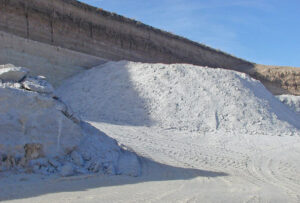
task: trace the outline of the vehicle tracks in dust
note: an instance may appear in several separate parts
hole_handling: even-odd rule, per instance
[[[122,127],[110,126],[106,124],[94,125],[109,135],[110,135],[123,145],[128,146],[136,151],[140,155],[158,162],[169,165],[227,173],[231,175],[241,177],[246,181],[258,188],[263,188],[270,185],[275,188],[281,188],[290,197],[296,202],[300,201],[300,181],[299,176],[300,172],[299,165],[292,163],[291,160],[295,160],[295,163],[300,163],[300,141],[291,140],[283,145],[278,145],[268,150],[263,150],[257,146],[258,143],[252,142],[251,139],[245,140],[243,136],[239,142],[246,142],[247,150],[240,151],[234,144],[226,143],[220,138],[215,138],[210,144],[197,142],[192,139],[188,140],[176,139],[172,136],[164,135],[165,132],[161,129],[149,129],[142,127]],[[233,184],[230,176],[227,178],[219,178],[224,184]],[[249,199],[249,203],[261,199],[257,196]],[[285,160],[285,154],[289,154],[289,160]],[[225,138],[230,140],[232,138]]]

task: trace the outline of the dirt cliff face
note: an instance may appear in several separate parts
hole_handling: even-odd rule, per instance
[[[31,0],[1,0],[0,29],[26,38],[82,52],[111,60],[119,60],[123,59],[135,61],[175,63],[191,63],[201,65],[206,65],[212,67],[227,67],[231,68],[243,64],[247,62],[211,48],[151,27],[135,21],[71,0],[53,0],[49,1]]]
[[[281,66],[270,66],[255,64],[254,67],[249,73],[251,76],[259,80],[275,95],[286,94],[300,95],[300,68],[287,67]]]
[[[162,31],[130,19],[92,7],[74,0],[53,0],[49,1],[43,0],[0,0],[0,30],[12,34],[28,39],[60,47],[110,60],[127,60],[145,62],[178,63],[187,63],[204,66],[232,69],[248,73],[252,71],[255,66],[254,64],[206,46],[172,34],[167,32]],[[289,92],[290,87],[280,86],[281,90]],[[268,76],[265,81],[273,83]],[[288,74],[284,80],[292,78]],[[254,77],[259,78],[256,74],[252,74]]]

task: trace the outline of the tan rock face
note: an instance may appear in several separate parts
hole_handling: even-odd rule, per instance
[[[250,64],[247,62],[217,50],[211,48],[154,28],[132,20],[83,4],[73,0],[61,0],[45,1],[33,0],[29,1],[17,0],[6,1],[2,0],[0,6],[0,30],[29,39],[85,53],[103,58],[109,60],[120,60],[124,59],[133,61],[152,62],[175,63],[188,63],[213,67],[223,67],[232,68],[244,64]]]
[[[287,94],[300,95],[300,68],[285,67],[279,66],[254,65],[256,66],[249,72],[251,76],[261,81],[272,93],[276,95],[283,94]]]

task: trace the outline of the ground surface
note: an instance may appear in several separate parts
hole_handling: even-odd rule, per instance
[[[162,70],[162,65],[152,66],[149,70],[149,65],[134,64],[122,62],[93,70],[70,81],[58,91],[61,97],[72,106],[74,111],[91,124],[141,156],[143,169],[140,177],[92,175],[65,178],[2,174],[0,185],[0,200],[9,200],[19,202],[210,202],[300,202],[300,144],[299,117],[266,91],[258,82],[231,71],[203,69],[199,70],[189,69],[194,67],[178,66],[166,67]],[[162,74],[154,73],[156,69],[160,69]],[[183,100],[177,90],[182,90]],[[213,90],[210,95],[204,90]],[[194,75],[198,80],[190,78]],[[169,88],[176,86],[174,91]]]
[[[85,176],[70,178],[60,178],[54,177],[43,180],[38,177],[26,177],[20,176],[1,178],[1,194],[0,199],[24,202],[93,202],[97,201],[104,202],[158,202],[197,202],[201,201],[210,202],[299,202],[300,196],[300,155],[300,137],[282,137],[235,135],[194,135],[169,131],[163,131],[159,129],[148,129],[143,127],[119,126],[108,125],[103,123],[93,123],[108,134],[112,135],[120,142],[129,146],[145,157],[149,157],[163,164],[155,163],[149,160],[143,160],[143,175],[137,178],[122,176]]]

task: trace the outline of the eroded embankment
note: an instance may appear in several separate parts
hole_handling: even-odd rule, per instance
[[[74,51],[102,58],[108,60],[126,60],[143,62],[166,63],[185,63],[209,67],[231,69],[250,74],[254,78],[261,80],[266,87],[275,94],[279,94],[283,93],[300,95],[300,86],[299,71],[290,67],[288,72],[284,67],[276,68],[272,68],[272,71],[265,67],[259,67],[255,64],[209,47],[152,27],[128,18],[99,9],[79,2],[74,0],[55,0],[49,1],[29,0],[25,1],[19,0],[0,0],[0,30],[19,37],[36,41],[56,47],[60,47]],[[25,62],[29,60],[21,59],[28,51],[27,46],[20,45],[18,49],[22,49],[20,56],[13,57],[4,55],[0,60],[0,64],[11,63],[19,65],[20,60]],[[56,58],[54,67],[62,62]],[[61,73],[58,70],[55,78],[60,78]],[[51,56],[46,53],[46,60],[51,60]],[[39,55],[41,52],[36,50],[34,54]],[[52,50],[55,56],[58,51]],[[51,81],[54,85],[57,81]],[[60,68],[64,69],[64,65]],[[7,61],[7,56],[10,61]]]
[[[256,64],[252,70],[249,73],[251,76],[261,81],[269,91],[276,95],[285,94],[287,94],[300,95],[300,68],[287,67],[281,66],[272,66],[262,65]]]

